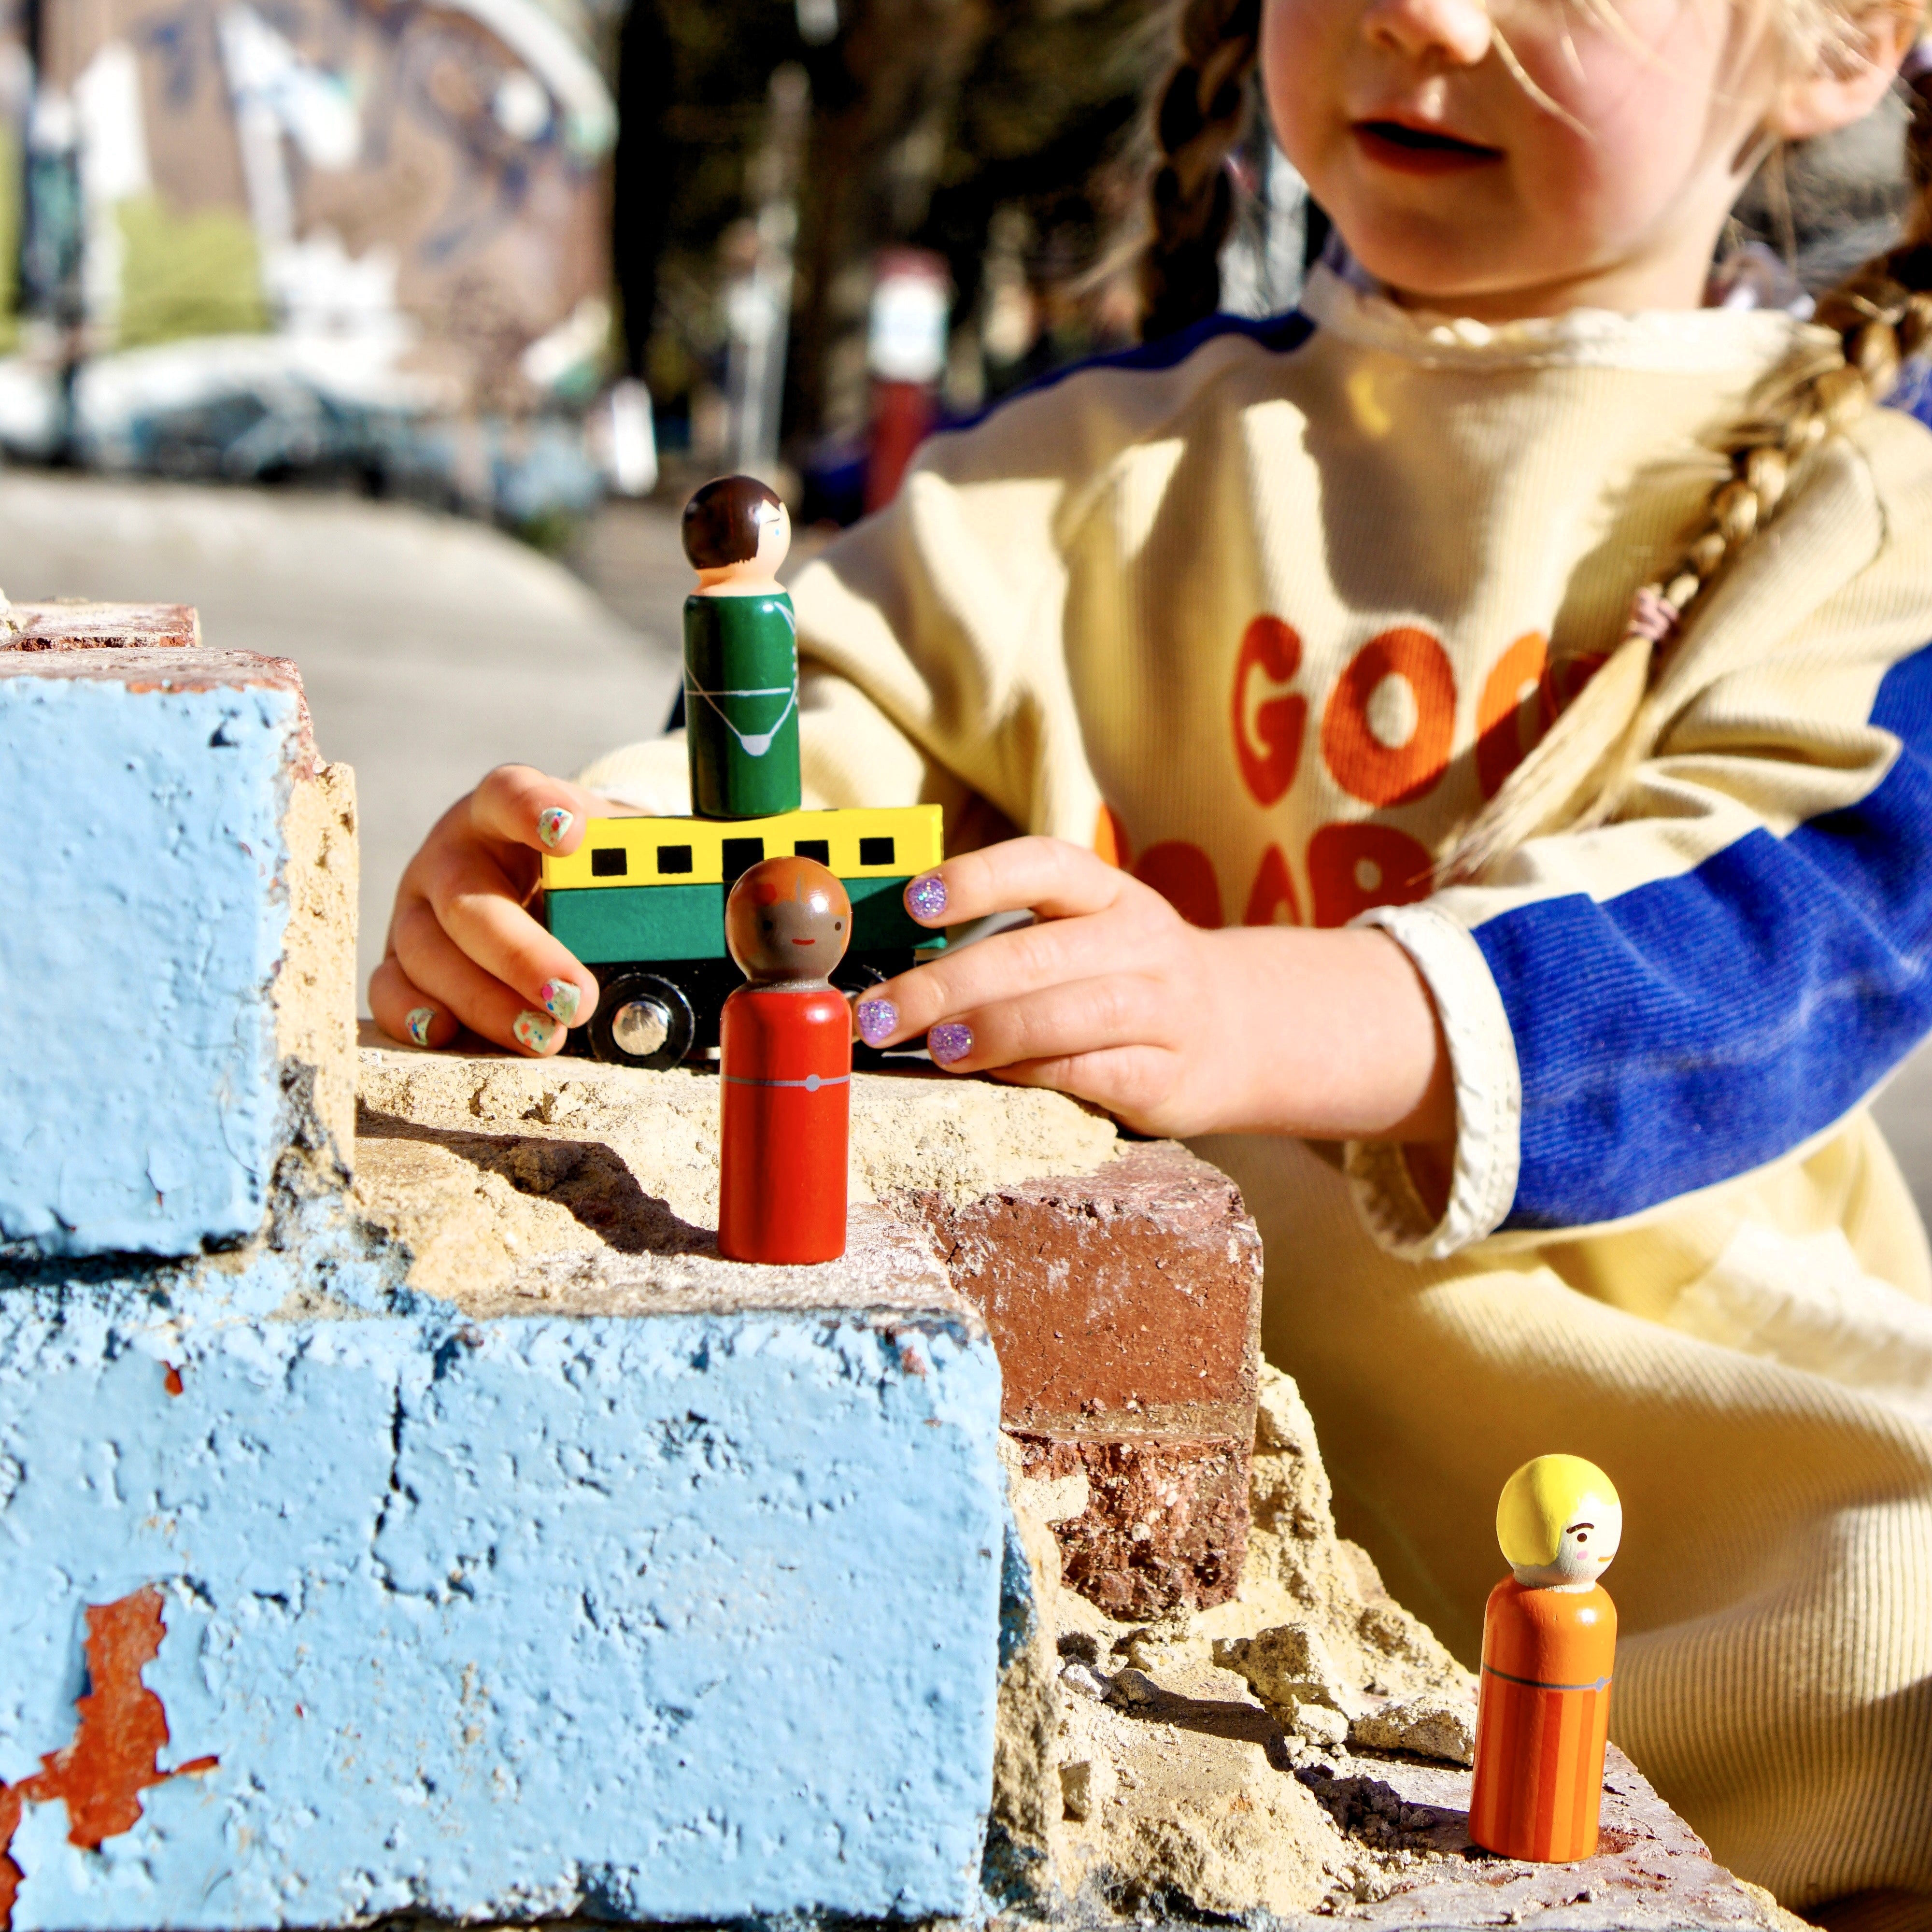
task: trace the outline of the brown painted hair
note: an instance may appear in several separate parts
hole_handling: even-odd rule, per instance
[[[766,485],[749,476],[734,476],[716,479],[701,487],[688,501],[682,516],[682,538],[686,555],[694,569],[718,569],[756,557],[762,526],[783,513],[782,499]]]

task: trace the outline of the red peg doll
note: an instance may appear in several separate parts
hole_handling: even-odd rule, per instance
[[[838,878],[812,859],[781,856],[752,866],[735,884],[725,908],[726,944],[748,982],[725,1000],[721,1022],[722,1121],[718,1248],[728,1258],[771,1263],[814,1263],[836,1258],[844,1252],[851,1046],[849,1006],[829,980],[847,949],[853,920],[848,898]]]
[[[1498,1505],[1498,1538],[1514,1573],[1492,1590],[1486,1610],[1470,1821],[1471,1837],[1479,1846],[1514,1858],[1557,1863],[1588,1858],[1596,1851],[1616,1631],[1616,1608],[1598,1580],[1617,1552],[1623,1526],[1620,1502],[1610,1479],[1593,1464],[1574,1456],[1538,1456],[1510,1477]]]

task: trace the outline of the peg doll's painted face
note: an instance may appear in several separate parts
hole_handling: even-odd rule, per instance
[[[1616,1491],[1605,1473],[1584,1460],[1566,1454],[1538,1457],[1514,1473],[1498,1501],[1498,1539],[1518,1583],[1528,1588],[1587,1589],[1600,1579],[1618,1552],[1624,1516]]]
[[[852,916],[848,897],[836,876],[815,861],[797,856],[767,860],[742,874],[731,891],[726,908],[726,938],[732,957],[749,982],[759,986],[825,981],[842,960],[849,942]]]
[[[774,577],[789,554],[792,532],[788,512],[782,503],[776,506],[776,513],[767,514],[760,523],[756,562],[760,573],[766,577]]]
[[[686,507],[682,527],[684,548],[704,586],[716,590],[736,585],[762,585],[771,582],[788,554],[792,531],[788,510],[772,490],[752,477],[730,476],[716,479],[697,490]]]
[[[1556,1556],[1546,1564],[1514,1566],[1516,1580],[1528,1587],[1579,1587],[1595,1583],[1607,1570],[1617,1552],[1622,1529],[1622,1508],[1616,1503],[1598,1495],[1580,1498],[1576,1510],[1562,1527]]]
[[[1625,310],[1696,307],[1723,220],[1773,134],[1813,132],[1821,109],[1781,66],[1767,8],[1722,0],[1265,0],[1260,59],[1272,121],[1282,146],[1361,264],[1409,302],[1495,321],[1586,304]],[[1838,125],[1864,110],[1850,98],[1828,104]]]

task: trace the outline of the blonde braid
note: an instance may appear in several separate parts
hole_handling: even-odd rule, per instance
[[[1912,123],[1912,168],[1919,191],[1903,243],[1867,265],[1818,303],[1814,320],[1838,334],[1839,344],[1804,368],[1784,370],[1751,416],[1718,442],[1716,453],[1728,460],[1729,474],[1712,490],[1698,531],[1673,566],[1636,593],[1622,644],[1437,866],[1438,884],[1472,878],[1526,840],[1553,830],[1594,826],[1612,818],[1666,721],[1646,703],[1671,653],[1714,584],[1774,517],[1799,464],[1829,437],[1841,433],[1892,392],[1903,364],[1932,346],[1932,116],[1922,104]]]
[[[1150,128],[1160,158],[1148,188],[1149,236],[1137,268],[1144,339],[1153,339],[1186,327],[1215,310],[1220,299],[1219,254],[1229,227],[1233,200],[1225,162],[1243,134],[1249,110],[1248,80],[1258,54],[1262,0],[1180,0],[1174,14],[1175,58],[1154,94]]]

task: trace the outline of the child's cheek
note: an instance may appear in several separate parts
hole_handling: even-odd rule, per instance
[[[1339,85],[1335,80],[1331,16],[1340,11],[1332,0],[1268,0],[1264,12],[1259,60],[1263,90],[1271,126],[1285,154],[1302,171],[1319,165],[1318,131],[1325,120],[1346,125],[1347,110],[1338,98]]]

